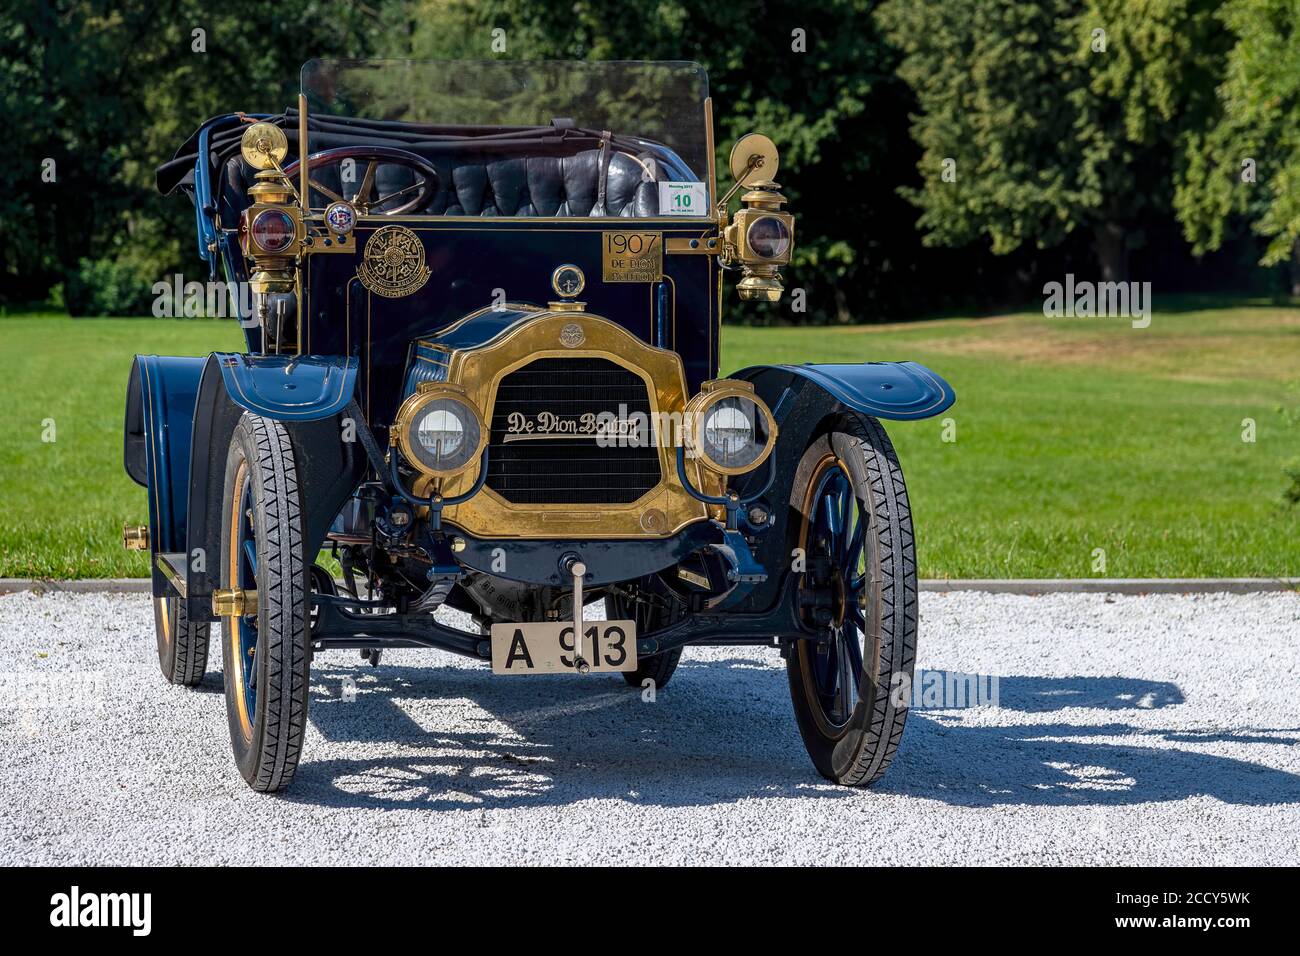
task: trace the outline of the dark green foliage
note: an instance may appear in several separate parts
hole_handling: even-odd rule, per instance
[[[1091,237],[1103,278],[1127,278],[1128,252],[1142,243],[1140,228],[1144,213],[1167,214],[1172,187],[1170,162],[1188,129],[1197,127],[1213,104],[1213,86],[1222,68],[1226,42],[1211,0],[1157,0],[1139,5],[1126,0],[1043,0],[990,3],[985,0],[888,0],[877,16],[904,56],[899,72],[916,91],[921,108],[912,131],[924,150],[920,166],[924,186],[904,192],[923,211],[919,221],[929,243],[955,246],[986,240],[997,254],[1027,245],[1049,249],[1077,232]]]
[[[76,269],[69,273],[62,287],[63,303],[71,316],[119,316],[146,315],[151,313],[153,297],[151,291],[154,276],[141,264],[127,260],[93,260],[82,258]]]
[[[117,0],[15,0],[0,6],[0,122],[9,159],[0,165],[0,301],[20,302],[43,299],[62,281],[67,300],[86,301],[81,283],[96,277],[121,281],[134,272],[146,277],[145,299],[153,283],[174,272],[198,273],[192,207],[182,199],[157,195],[152,174],[208,115],[235,110],[277,112],[290,105],[300,63],[309,56],[365,52],[374,25],[360,8],[346,0],[318,0],[304,4],[268,5],[255,0],[128,2]],[[121,290],[99,298],[125,303],[139,300]],[[54,182],[43,181],[46,159],[54,160]],[[194,31],[202,29],[204,52],[197,52]],[[98,264],[85,269],[85,258]]]
[[[1165,291],[1240,280],[1238,262],[1256,262],[1260,253],[1238,225],[1244,215],[1271,241],[1268,262],[1281,260],[1297,227],[1279,177],[1257,192],[1268,206],[1229,201],[1218,156],[1254,135],[1266,152],[1284,142],[1296,73],[1286,58],[1297,16],[1295,0],[1233,0],[1221,21],[1211,0],[1085,0],[892,0],[882,5],[871,0],[697,2],[693,0],[369,0],[266,4],[257,0],[12,0],[0,8],[0,119],[10,160],[0,165],[0,304],[45,300],[61,283],[69,303],[89,309],[134,308],[131,294],[91,294],[86,281],[159,281],[178,271],[199,279],[190,205],[153,190],[153,174],[203,119],[222,111],[278,112],[293,104],[301,62],[311,57],[382,55],[458,59],[695,59],[708,68],[713,93],[720,186],[727,188],[726,157],[736,137],[754,128],[770,134],[783,150],[779,179],[797,217],[796,259],[786,273],[791,294],[778,306],[745,305],[728,295],[728,321],[844,323],[1005,304],[1037,294],[1045,274],[1123,269],[1126,256]],[[1207,268],[1193,261],[1183,232],[1199,251],[1216,248],[1223,235],[1243,237]],[[1236,72],[1218,92],[1237,35],[1255,40],[1232,58]],[[1090,52],[1091,30],[1107,29],[1108,53]],[[944,157],[957,159],[957,184],[939,180]],[[1177,210],[1170,204],[1175,180],[1183,187]],[[54,163],[54,181],[43,180],[46,159]],[[1292,170],[1288,154],[1269,158]]]
[[[1261,260],[1266,264],[1293,262],[1291,294],[1300,295],[1300,161],[1300,58],[1300,4],[1294,0],[1229,0],[1219,13],[1222,29],[1238,38],[1230,53],[1219,92],[1219,109],[1211,121],[1188,138],[1187,160],[1175,192],[1175,204],[1187,238],[1198,251],[1217,249],[1241,217],[1268,242]]]

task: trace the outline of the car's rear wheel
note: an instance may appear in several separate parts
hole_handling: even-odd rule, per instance
[[[885,431],[874,418],[842,418],[834,430],[812,442],[798,465],[790,503],[798,514],[798,544],[806,564],[801,580],[802,602],[810,626],[819,631],[824,641],[797,640],[788,655],[787,671],[795,714],[806,748],[817,769],[826,777],[844,785],[865,786],[880,778],[892,760],[903,733],[917,638],[917,589],[914,541],[907,493],[898,460]]]
[[[677,602],[660,587],[649,587],[652,580],[648,579],[638,591],[644,600],[630,600],[613,594],[605,599],[607,620],[635,620],[638,636],[674,623],[681,615]],[[663,653],[639,658],[636,670],[621,672],[629,687],[644,688],[649,680],[656,689],[664,687],[674,674],[682,655],[683,648],[679,647]]]
[[[646,682],[650,680],[656,689],[664,687],[674,674],[679,664],[683,649],[679,647],[672,650],[640,659],[635,670],[621,672],[625,680],[632,687],[643,688],[647,686]]]
[[[300,757],[306,723],[309,660],[308,567],[304,554],[301,501],[292,444],[282,424],[246,413],[234,431],[227,460],[222,515],[221,588],[256,590],[256,607],[253,613],[222,619],[222,640],[228,720],[235,760],[242,776],[255,791],[276,791],[291,783]]]
[[[195,686],[201,682],[206,671],[209,634],[209,622],[191,622],[188,618],[184,602],[174,597],[162,597],[153,599],[157,648],[160,667],[165,678],[171,683],[186,686]]]

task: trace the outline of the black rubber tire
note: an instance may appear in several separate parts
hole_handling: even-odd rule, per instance
[[[258,592],[255,703],[251,716],[243,703],[242,676],[235,618],[222,618],[222,639],[228,721],[235,760],[242,776],[255,791],[276,792],[291,783],[299,761],[307,722],[309,665],[308,564],[304,557],[303,512],[293,451],[287,432],[280,423],[245,413],[233,435],[227,460],[222,512],[221,587],[235,586],[232,564],[232,521],[238,519],[237,484],[250,474],[254,537],[257,557],[256,582]]]
[[[184,602],[175,597],[153,598],[156,638],[160,668],[164,676],[170,683],[185,686],[197,686],[202,680],[206,671],[210,625],[206,621],[198,623],[191,622],[186,614]]]
[[[835,430],[811,443],[798,466],[791,494],[797,534],[818,467],[825,467],[828,454],[847,474],[869,526],[865,530],[868,608],[864,613],[866,628],[856,706],[840,731],[828,732],[824,713],[813,686],[810,655],[817,652],[809,641],[797,641],[788,656],[787,669],[795,715],[808,753],[822,776],[848,786],[865,786],[879,779],[892,761],[903,734],[907,713],[907,695],[896,691],[896,685],[910,689],[917,645],[917,582],[915,545],[906,487],[897,456],[881,424],[873,418],[852,415],[837,422]],[[874,678],[869,671],[878,652],[879,666]]]
[[[675,673],[684,649],[679,647],[670,651],[639,659],[636,670],[622,672],[623,677],[629,686],[636,688],[643,688],[647,679],[651,680],[656,690],[663,688]]]
[[[678,647],[670,651],[638,659],[638,665],[635,670],[622,672],[622,676],[628,685],[634,688],[643,688],[646,680],[651,680],[656,690],[663,688],[675,673],[684,648]],[[665,626],[675,617],[668,611],[644,607],[636,612],[629,611],[624,600],[611,596],[605,599],[607,619],[616,620],[635,619],[638,634]]]

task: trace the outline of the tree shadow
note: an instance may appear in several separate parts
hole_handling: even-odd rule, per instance
[[[1244,806],[1300,802],[1300,776],[1263,765],[1170,745],[1220,743],[1283,745],[1300,742],[1300,729],[1154,730],[1125,723],[1013,723],[984,726],[988,715],[1033,714],[1073,707],[1114,713],[1175,707],[1184,700],[1175,684],[1118,677],[1001,677],[1001,708],[981,708],[979,723],[964,721],[957,711],[913,710],[898,756],[883,780],[866,792],[833,785],[816,774],[804,751],[790,708],[784,672],[749,658],[686,661],[652,704],[616,676],[502,678],[481,667],[384,665],[375,670],[325,661],[314,669],[310,712],[313,725],[329,744],[364,742],[374,757],[304,760],[285,799],[331,807],[450,809],[558,806],[599,798],[662,808],[717,805],[752,799],[793,798],[835,800],[894,794],[971,807],[1002,805],[1104,806],[1177,800],[1201,794]]]
[[[1062,723],[971,726],[941,715],[913,714],[905,734],[906,745],[877,789],[884,792],[938,800],[958,806],[981,807],[1002,805],[1051,806],[1110,806],[1179,800],[1198,795],[1211,796],[1225,803],[1252,806],[1300,802],[1300,776],[1246,760],[1203,753],[1169,744],[1230,742],[1239,744],[1293,746],[1299,741],[1297,728],[1211,732],[1203,734],[1181,730],[1147,729],[1120,722],[1099,725]]]
[[[1029,713],[1039,713],[1071,708],[1081,708],[1103,710],[1156,709],[1182,704],[1185,698],[1174,683],[1119,677],[1047,677],[1017,676],[1000,678],[999,707]]]

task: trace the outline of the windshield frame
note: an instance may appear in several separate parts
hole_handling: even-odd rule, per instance
[[[685,215],[660,212],[651,216],[623,216],[613,215],[491,216],[420,212],[395,215],[374,212],[358,214],[359,222],[491,219],[495,221],[524,221],[535,224],[558,225],[577,222],[609,222],[640,223],[665,221],[676,224],[691,223],[707,228],[718,223],[718,204],[712,100],[706,70],[695,61],[469,60],[368,59],[318,59],[310,59],[301,67],[298,100],[299,143],[305,144],[302,153],[307,159],[323,150],[312,150],[312,118],[343,115],[312,108],[315,90],[311,87],[311,78],[321,67],[330,66],[343,69],[398,67],[404,70],[427,68],[432,71],[479,69],[503,72],[513,70],[526,74],[531,66],[539,69],[589,71],[652,68],[682,69],[696,76],[700,91],[698,118],[703,126],[703,156],[695,161],[682,155],[672,143],[641,136],[637,130],[626,136],[625,141],[643,139],[664,148],[703,185],[706,200],[703,214]],[[314,220],[323,219],[324,209],[308,203],[314,191],[309,188],[308,163],[300,162],[298,187],[304,214]],[[547,128],[486,123],[479,126],[500,130],[543,129]],[[447,124],[448,129],[459,126],[470,129],[469,124]],[[431,125],[398,119],[416,126]]]

